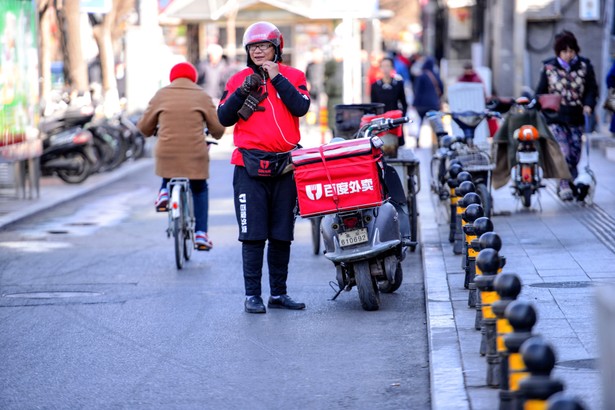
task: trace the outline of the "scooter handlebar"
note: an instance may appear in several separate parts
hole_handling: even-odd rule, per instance
[[[402,117],[398,118],[384,118],[376,120],[371,122],[370,125],[375,132],[386,131],[399,126],[410,121],[409,117]]]

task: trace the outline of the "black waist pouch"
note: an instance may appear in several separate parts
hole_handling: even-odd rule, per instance
[[[245,168],[249,176],[254,177],[277,177],[292,170],[291,156],[290,152],[280,153],[270,152],[254,149],[249,149],[239,148],[243,158]]]

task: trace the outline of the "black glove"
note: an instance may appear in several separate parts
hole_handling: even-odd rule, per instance
[[[245,78],[243,84],[239,87],[238,91],[241,96],[246,97],[250,94],[250,92],[258,90],[262,83],[263,78],[257,73],[253,73]]]
[[[257,105],[267,97],[267,92],[261,95],[256,92],[251,92],[246,99],[243,105],[238,112],[239,117],[245,121],[256,111],[264,111],[265,108]]]

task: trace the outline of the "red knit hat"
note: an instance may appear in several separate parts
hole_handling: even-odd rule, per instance
[[[185,78],[189,79],[195,83],[196,83],[198,75],[195,67],[191,64],[187,62],[182,62],[177,64],[171,69],[170,74],[170,82],[172,82],[178,78]]]

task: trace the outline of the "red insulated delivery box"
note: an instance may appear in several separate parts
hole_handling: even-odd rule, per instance
[[[319,147],[299,149],[292,152],[292,161],[295,167],[294,173],[298,196],[300,215],[304,217],[320,215],[341,211],[378,206],[383,203],[383,192],[380,177],[382,170],[381,163],[382,151],[371,146],[370,140],[366,138],[362,138],[326,144]]]

